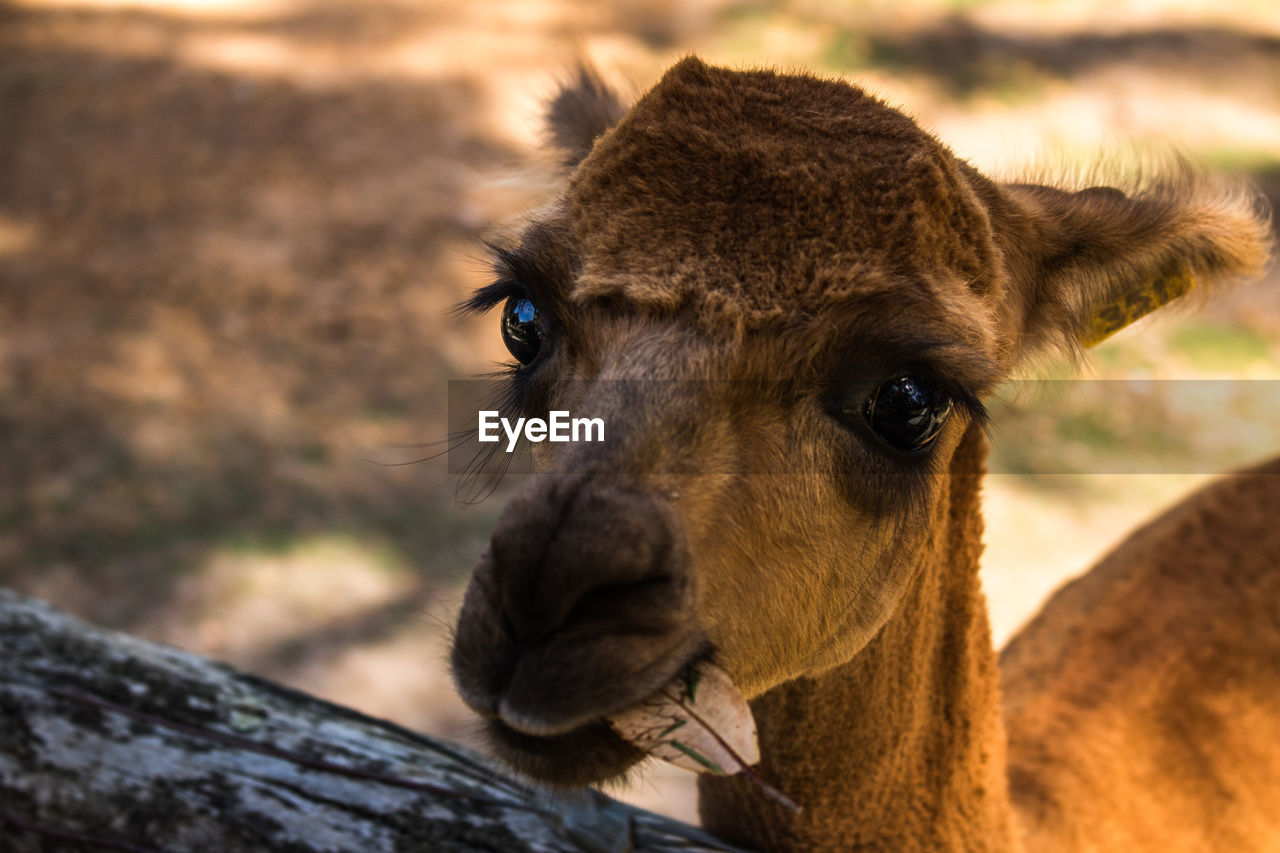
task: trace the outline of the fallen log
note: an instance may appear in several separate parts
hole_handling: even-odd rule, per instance
[[[34,600],[0,588],[0,850],[239,851],[469,851],[598,853],[734,850],[694,827],[623,804],[593,790],[557,796],[534,790],[480,755],[170,647],[93,627]]]

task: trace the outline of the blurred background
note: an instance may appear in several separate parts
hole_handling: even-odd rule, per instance
[[[551,192],[539,108],[580,55],[633,95],[691,50],[716,63],[810,69],[856,80],[910,112],[978,167],[1006,172],[1049,149],[1069,161],[1116,143],[1176,143],[1216,168],[1241,173],[1280,202],[1280,7],[1272,0],[893,0],[620,0],[611,4],[576,0],[367,0],[21,0],[0,5],[0,581],[95,622],[187,648],[424,731],[475,745],[474,731],[444,668],[448,632],[468,572],[502,503],[502,492],[476,506],[458,502],[443,458],[408,464],[441,449],[448,381],[478,375],[505,358],[494,316],[459,323],[446,310],[487,278],[479,238],[512,228]],[[1085,568],[1124,532],[1219,469],[1219,426],[1248,420],[1229,457],[1249,462],[1280,450],[1280,429],[1256,410],[1257,391],[1280,379],[1280,281],[1271,279],[1218,295],[1204,311],[1145,320],[1095,350],[1090,376],[1128,380],[1107,395],[1052,395],[1051,405],[1002,406],[988,494],[987,586],[999,645],[1061,580]],[[687,775],[656,767],[621,796],[687,819],[695,814]],[[1161,379],[1231,379],[1207,405],[1184,407]],[[1173,452],[1193,464],[1158,465]],[[1096,460],[1156,460],[1107,466]]]

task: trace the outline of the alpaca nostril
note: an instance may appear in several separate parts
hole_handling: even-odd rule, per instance
[[[682,600],[687,577],[682,550],[677,549],[671,510],[657,499],[645,493],[588,484],[560,497],[562,502],[553,514],[544,504],[535,512],[504,513],[491,543],[499,581],[498,596],[504,613],[519,640],[536,641],[565,626],[585,618],[628,624],[652,614],[655,600],[665,595]],[[548,517],[555,517],[555,527],[547,530]]]

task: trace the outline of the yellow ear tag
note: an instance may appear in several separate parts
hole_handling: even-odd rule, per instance
[[[1117,302],[1104,305],[1096,310],[1081,335],[1081,344],[1086,347],[1093,347],[1128,325],[1160,307],[1190,292],[1194,286],[1194,280],[1189,270],[1184,268],[1170,274],[1158,276],[1149,281],[1142,287],[1123,295]]]

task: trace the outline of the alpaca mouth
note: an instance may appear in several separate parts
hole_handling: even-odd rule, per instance
[[[631,767],[648,756],[644,751],[624,740],[602,719],[560,734],[550,735],[533,735],[522,732],[497,719],[488,719],[486,725],[489,742],[498,758],[516,771],[540,782],[556,786],[575,787],[621,779]]]
[[[553,726],[542,715],[522,713],[506,700],[500,702],[496,714],[485,714],[487,736],[497,757],[519,772],[545,783],[566,786],[578,786],[619,779],[633,766],[650,755],[647,751],[623,738],[608,721],[607,716],[642,704],[659,687],[710,655],[705,640],[699,635],[692,644],[696,651],[666,658],[668,663],[652,667],[646,676],[614,694],[612,704],[599,706],[592,715],[581,714],[567,726],[563,720]]]
[[[498,755],[518,770],[545,782],[564,785],[582,785],[621,777],[631,765],[650,755],[694,772],[721,775],[746,774],[760,785],[768,787],[750,768],[760,760],[756,725],[749,705],[728,674],[708,659],[692,659],[680,668],[679,674],[660,689],[632,705],[568,730],[532,731],[501,716],[489,718],[489,735]],[[779,792],[770,790],[775,800],[792,808],[796,805]]]
[[[700,631],[669,636],[655,649],[651,643],[635,644],[635,637],[606,635],[605,642],[550,642],[520,653],[506,649],[492,650],[488,639],[479,649],[455,640],[453,673],[461,698],[482,717],[493,754],[515,770],[545,784],[579,786],[619,778],[648,753],[624,740],[610,725],[606,718],[643,702],[693,662],[707,657],[710,648]]]
[[[647,644],[635,644],[635,637],[617,633],[593,643],[571,635],[535,646],[520,653],[506,682],[491,693],[479,696],[461,691],[471,706],[514,732],[528,737],[547,738],[575,732],[640,702],[673,679],[683,668],[709,655],[709,647],[702,633],[694,631],[665,637],[655,648],[652,637]]]

